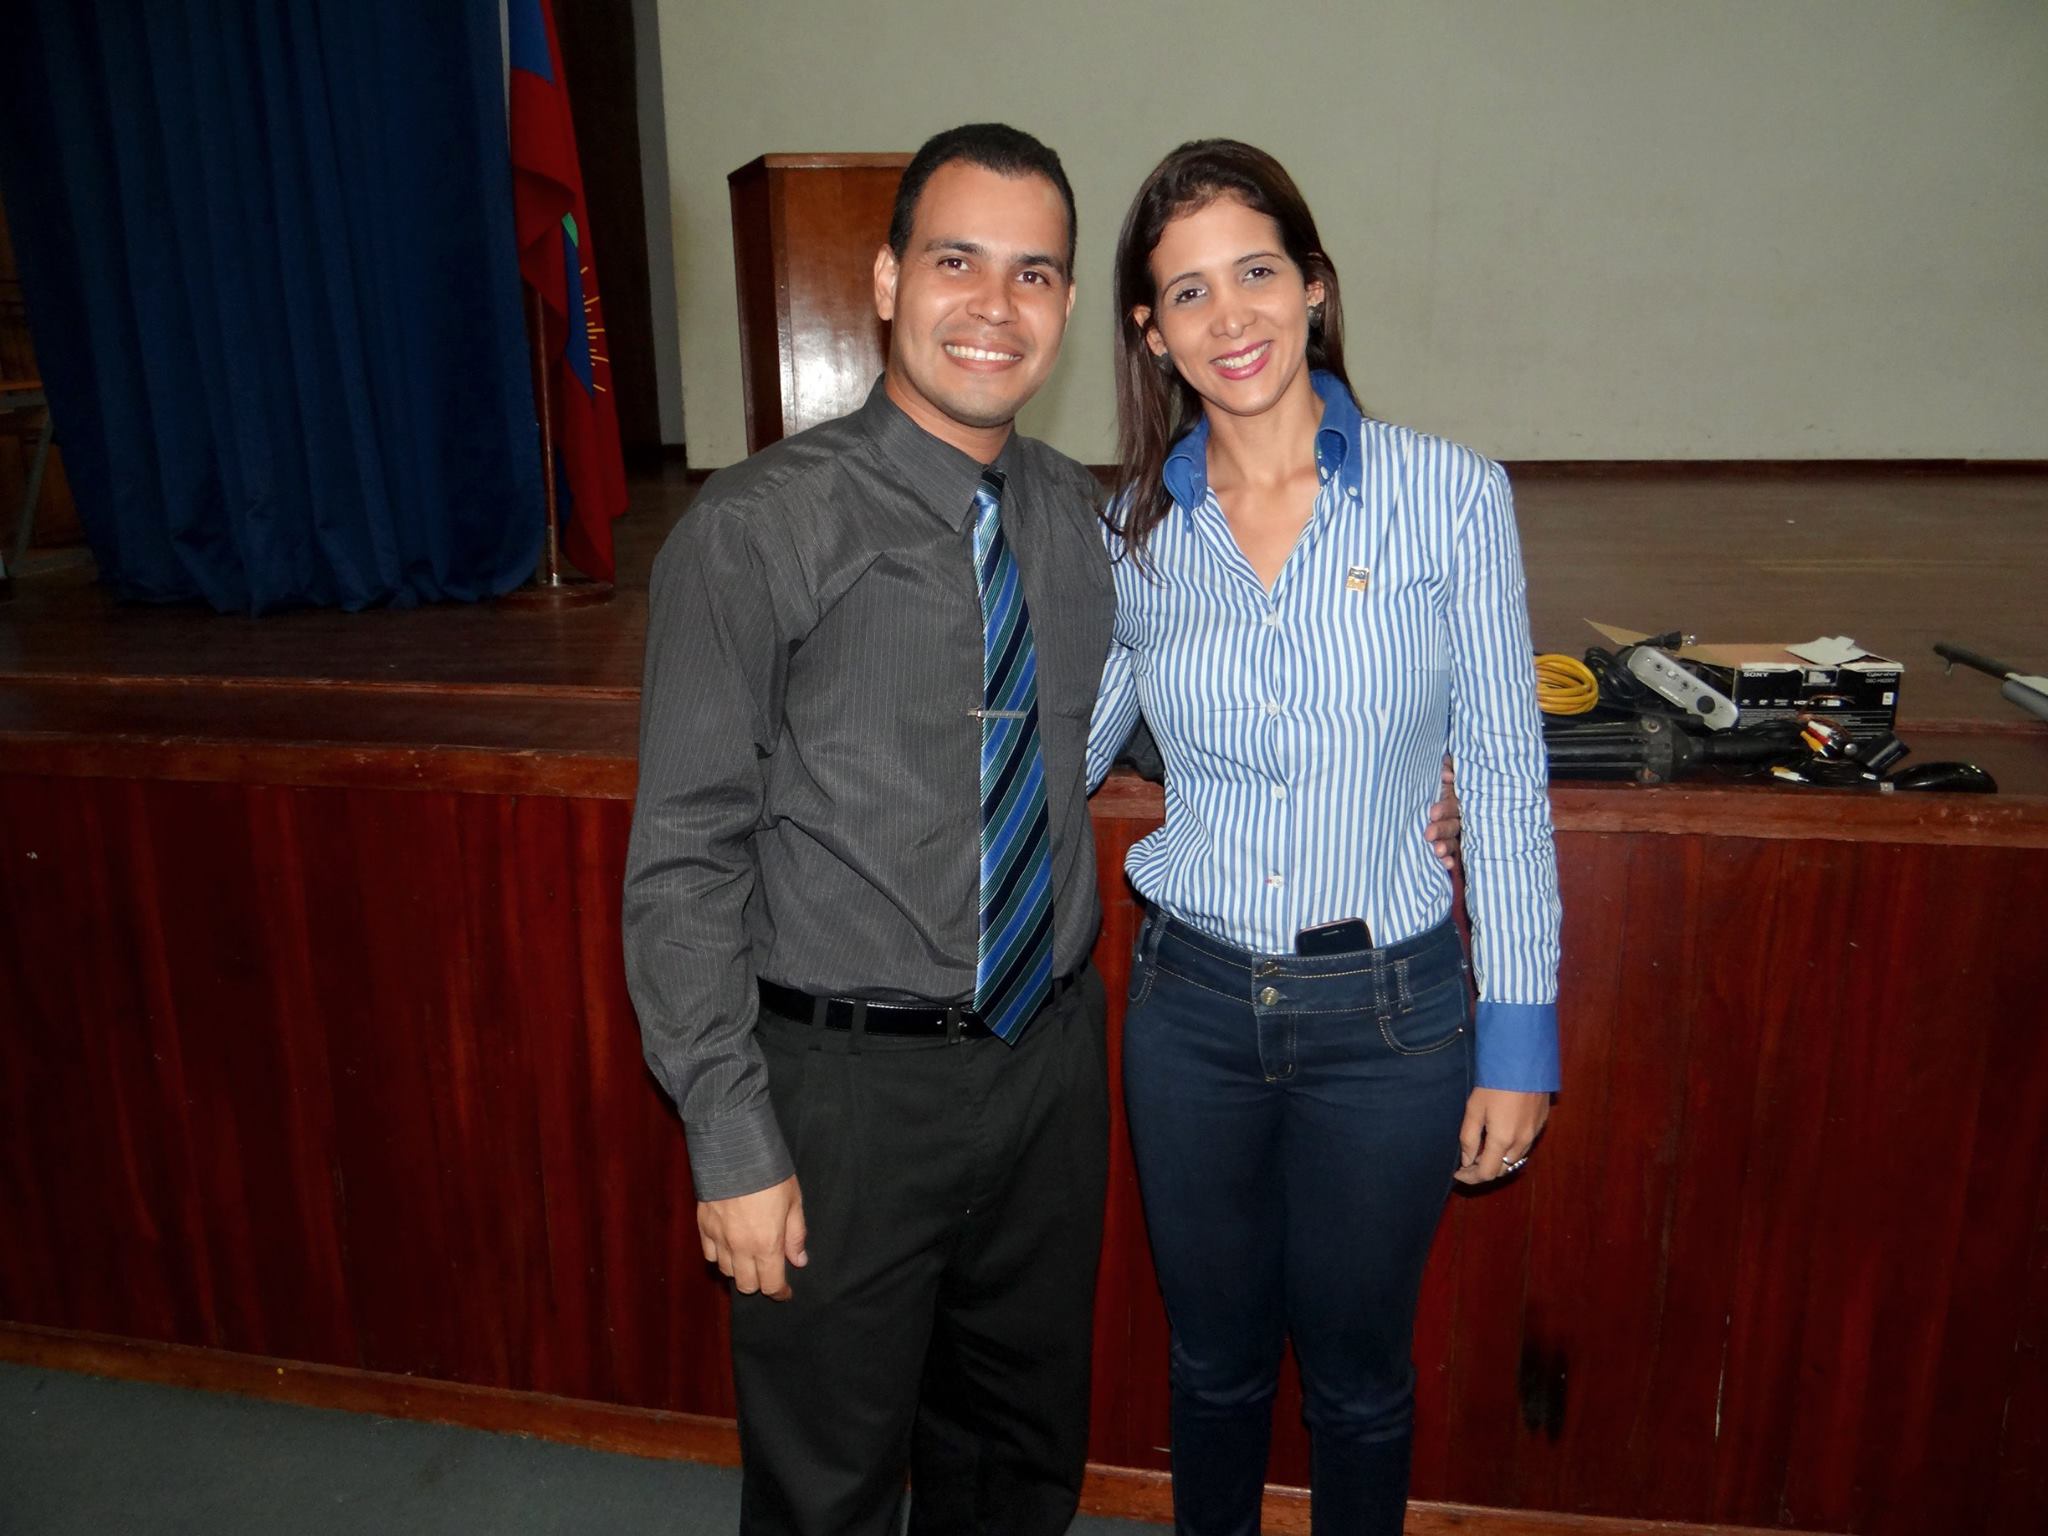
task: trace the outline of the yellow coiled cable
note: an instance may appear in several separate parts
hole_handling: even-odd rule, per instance
[[[1543,653],[1535,656],[1539,708],[1546,714],[1564,716],[1583,714],[1595,708],[1599,702],[1599,686],[1595,675],[1580,659],[1560,653]]]

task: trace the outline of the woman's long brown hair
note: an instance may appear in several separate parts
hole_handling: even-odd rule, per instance
[[[1312,214],[1294,181],[1275,158],[1253,146],[1227,138],[1186,142],[1166,156],[1141,185],[1122,224],[1115,255],[1116,381],[1119,467],[1105,518],[1122,539],[1126,552],[1141,559],[1149,535],[1173,506],[1160,477],[1171,445],[1201,417],[1202,401],[1166,358],[1155,357],[1132,313],[1140,305],[1156,310],[1158,299],[1149,265],[1152,254],[1169,223],[1227,196],[1276,221],[1286,255],[1300,268],[1305,282],[1321,280],[1326,296],[1309,321],[1306,357],[1311,368],[1329,371],[1350,391],[1342,353],[1342,313],[1337,274],[1323,248]]]

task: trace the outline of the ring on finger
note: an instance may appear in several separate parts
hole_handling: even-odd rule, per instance
[[[1523,1167],[1529,1159],[1527,1154],[1513,1160],[1504,1162],[1502,1173],[1511,1173]]]

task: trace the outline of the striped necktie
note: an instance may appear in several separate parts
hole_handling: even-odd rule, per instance
[[[982,711],[980,921],[975,1009],[991,1032],[1012,1041],[1047,997],[1052,977],[1052,916],[1050,838],[1038,717],[1035,648],[1019,572],[998,518],[1004,476],[988,469],[975,493],[974,551],[985,632],[984,707]]]

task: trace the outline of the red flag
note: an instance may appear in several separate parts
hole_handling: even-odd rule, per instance
[[[541,298],[545,322],[545,362],[562,499],[561,534],[563,549],[584,573],[608,581],[615,575],[611,523],[626,510],[626,491],[610,365],[575,138],[549,0],[510,0],[507,13],[510,60],[510,139],[516,228],[522,278]]]

